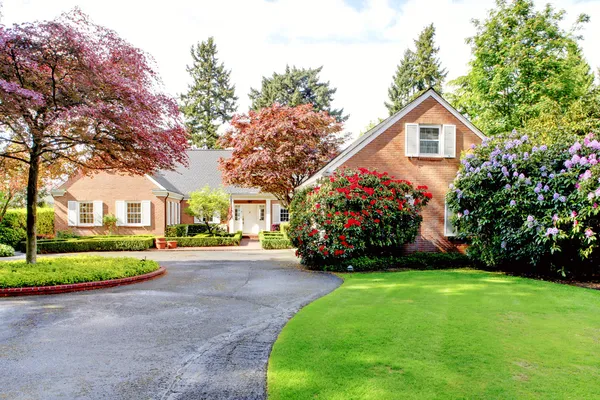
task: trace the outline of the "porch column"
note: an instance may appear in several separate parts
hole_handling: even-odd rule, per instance
[[[266,199],[265,216],[265,230],[267,231],[271,231],[271,201],[270,199]]]
[[[231,233],[235,233],[234,229],[235,217],[235,210],[233,197],[230,197],[230,213],[231,217],[228,222],[229,228],[229,232]]]

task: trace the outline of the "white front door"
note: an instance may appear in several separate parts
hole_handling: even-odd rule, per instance
[[[243,228],[242,230],[244,234],[258,234],[260,230],[259,224],[258,207],[256,204],[242,204],[243,224]]]

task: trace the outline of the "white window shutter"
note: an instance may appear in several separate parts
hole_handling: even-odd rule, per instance
[[[405,123],[405,155],[408,157],[415,157],[419,155],[419,125],[414,123]]]
[[[125,201],[119,200],[120,201],[116,201],[116,213],[117,221],[116,225],[119,226],[125,226],[127,221],[126,216],[126,205]]]
[[[142,220],[142,226],[151,226],[151,202],[148,200],[143,200],[142,202],[141,200]]]
[[[171,219],[171,202],[167,202],[166,205],[167,205],[166,216],[167,221],[167,226],[169,226],[172,224]]]
[[[213,217],[212,222],[216,224],[220,224],[220,213],[219,211],[215,211],[213,215]]]
[[[74,201],[68,201],[68,226],[77,226],[78,216],[78,202]]]
[[[453,224],[452,223],[452,218],[454,214],[450,209],[447,202],[445,204],[445,225],[444,230],[445,236],[449,237],[450,236],[456,236],[456,230]]]
[[[275,224],[280,224],[280,213],[281,207],[279,204],[275,204],[274,206],[273,204],[273,214],[272,223]]]
[[[95,200],[94,199],[93,204],[94,226],[103,226],[103,202],[100,200]]]
[[[443,153],[444,157],[451,158],[456,158],[456,125],[443,125]]]

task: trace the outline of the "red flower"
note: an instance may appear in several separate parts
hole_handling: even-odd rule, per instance
[[[375,224],[376,223],[379,223],[380,221],[380,219],[374,219]]]
[[[426,190],[429,188],[425,185],[419,185],[417,188],[417,190]]]
[[[373,205],[377,204],[376,203],[376,200],[371,200],[370,204]]]
[[[316,204],[315,205],[316,208],[320,208],[322,206],[318,203]]]
[[[429,198],[427,199],[432,199],[432,193],[428,192],[424,192],[426,193],[423,193],[424,197]]]
[[[345,235],[341,235],[340,234],[339,239],[343,241],[346,240],[346,236]]]

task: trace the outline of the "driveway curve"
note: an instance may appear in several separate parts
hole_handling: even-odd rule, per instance
[[[264,399],[266,395],[266,366],[272,345],[283,326],[302,306],[334,290],[342,281],[330,274],[308,272],[297,268],[297,262],[290,251],[207,252],[195,251],[168,252],[104,253],[102,255],[147,257],[157,260],[169,270],[166,276],[139,284],[95,291],[58,295],[0,299],[0,399]]]

